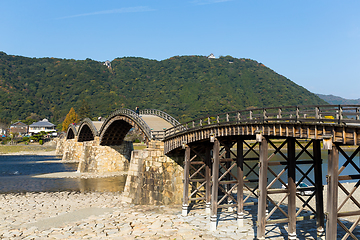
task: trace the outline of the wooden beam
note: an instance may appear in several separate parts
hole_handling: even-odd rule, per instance
[[[288,186],[289,190],[288,201],[288,209],[289,221],[288,232],[289,238],[287,239],[296,239],[296,181],[295,176],[296,178],[296,173],[295,168],[296,170],[295,142],[295,138],[288,138],[288,147],[287,145],[288,153]]]
[[[337,212],[338,190],[338,170],[339,156],[339,152],[335,144],[333,144],[332,148],[329,152],[328,157],[328,193],[327,197],[328,199],[327,210],[328,218],[327,216],[326,233],[326,240],[337,240]]]
[[[211,208],[210,225],[210,229],[211,231],[215,231],[217,227],[217,213],[218,205],[217,207],[218,195],[218,189],[219,183],[218,185],[219,171],[219,159],[220,145],[219,141],[215,138],[214,144],[213,147],[213,162],[212,187],[212,196],[211,201],[212,203]]]
[[[205,177],[206,183],[205,187],[206,191],[206,200],[205,198],[206,206],[206,213],[209,214],[211,213],[211,208],[210,210],[211,204],[211,157],[210,153],[211,149],[210,147],[206,147],[205,152],[206,150],[205,159],[206,164],[205,173]]]
[[[325,228],[324,219],[324,215],[323,192],[322,173],[322,169],[321,148],[321,140],[314,140],[313,143],[314,168],[315,187],[316,213],[317,233],[317,237],[321,239],[324,239],[324,226]]]
[[[182,214],[183,216],[187,216],[188,212],[189,200],[189,188],[190,178],[189,174],[190,164],[190,147],[186,145],[185,150],[184,169],[184,182],[183,199]]]
[[[243,165],[244,161],[243,150],[243,140],[238,138],[237,143],[237,159],[236,157],[237,163],[237,179],[238,183],[237,190],[237,205],[238,203],[237,210],[237,218],[238,228],[240,228],[244,226],[244,220],[243,222],[244,215],[243,210],[244,204],[243,195],[244,181],[243,176],[244,178]]]
[[[266,215],[266,204],[267,194],[266,190],[267,186],[267,179],[268,157],[268,143],[266,138],[262,136],[262,140],[259,144],[260,151],[259,160],[259,190],[258,195],[259,193],[258,210],[258,219],[257,238],[260,239],[265,239],[265,235]]]

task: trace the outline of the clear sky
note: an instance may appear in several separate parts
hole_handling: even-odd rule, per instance
[[[131,56],[160,60],[166,59],[176,55],[208,55],[213,52],[216,57],[230,55],[237,58],[247,58],[256,60],[314,93],[331,94],[351,99],[360,99],[360,1],[356,0],[335,1],[331,0],[181,0],[110,0],[106,1],[92,0],[63,0],[59,1],[47,0],[0,0],[0,50],[8,54],[39,58],[44,57],[51,57],[82,60],[88,58],[100,61],[111,60],[118,57]]]

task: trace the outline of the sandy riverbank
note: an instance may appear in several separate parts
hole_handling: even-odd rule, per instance
[[[25,145],[26,144],[10,145],[0,145],[0,155],[49,155],[54,156],[56,155],[55,151],[56,147],[55,143],[50,142],[43,145],[40,145],[37,143]]]
[[[209,231],[209,225],[210,219],[202,205],[192,209],[186,217],[181,216],[181,206],[160,206],[132,205],[122,202],[121,192],[109,193],[93,192],[89,193],[67,192],[56,192],[52,193],[1,194],[0,195],[0,239],[7,239],[140,239],[253,239],[256,235],[256,224],[257,205],[245,207],[244,227],[237,228],[236,211],[222,210],[219,214],[217,231],[213,232]],[[316,220],[308,220],[297,223],[297,235],[299,239],[316,239]],[[287,224],[267,225],[266,234],[266,239],[287,239]],[[338,235],[344,235],[343,231],[338,227]],[[359,226],[353,234],[360,234]]]
[[[254,231],[250,222],[240,229],[236,229],[236,224],[229,222],[221,224],[221,231],[213,233],[208,231],[208,216],[204,214],[204,210],[193,210],[188,217],[181,217],[181,206],[136,206],[122,203],[120,193],[80,193],[58,192],[54,193],[28,193],[23,195],[15,194],[0,194],[0,238],[7,239],[123,239],[216,239],[222,234],[228,239],[237,239],[241,236],[245,239],[253,239]]]

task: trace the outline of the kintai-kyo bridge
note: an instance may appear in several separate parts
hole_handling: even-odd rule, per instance
[[[91,122],[88,118],[77,127],[71,126],[67,133],[67,139],[77,139],[77,141],[98,141],[100,145],[120,145],[131,128],[139,129],[148,143],[154,140],[161,140],[164,145],[164,153],[169,156],[174,155],[183,155],[183,200],[182,215],[187,215],[191,205],[204,203],[210,216],[210,230],[217,230],[218,210],[224,208],[236,208],[238,228],[243,226],[244,206],[257,205],[257,239],[265,239],[265,229],[268,224],[288,223],[288,239],[297,239],[296,222],[316,219],[317,234],[319,239],[337,239],[337,230],[338,224],[345,230],[346,234],[343,239],[351,238],[358,239],[353,232],[360,222],[360,202],[352,196],[360,184],[360,166],[354,161],[360,150],[360,105],[323,105],[321,106],[299,106],[260,108],[225,113],[201,118],[181,124],[165,113],[155,110],[143,110],[139,116],[131,110],[122,109],[114,112],[103,122]],[[322,165],[321,149],[328,150],[327,188],[326,211],[324,207]],[[339,219],[355,215],[357,219],[350,227],[344,225]],[[309,182],[311,186],[303,188],[310,196],[299,195],[299,184],[304,181]],[[343,183],[350,180],[357,182],[351,190],[346,189]],[[342,211],[343,206],[351,200],[354,210]],[[353,167],[357,174],[345,175],[344,169]],[[338,202],[339,189],[347,196],[343,202]],[[339,167],[339,157],[340,153],[347,160]],[[274,194],[283,194],[281,200],[273,200]],[[301,207],[296,207],[296,201],[301,201]],[[279,218],[274,212],[280,212],[283,217]],[[283,160],[273,161],[275,155]],[[274,166],[281,167],[281,171],[274,170]],[[311,206],[310,201],[315,201],[315,207]],[[281,204],[287,204],[287,208],[282,208]],[[274,186],[283,186],[275,189]],[[302,214],[306,208],[306,214]]]

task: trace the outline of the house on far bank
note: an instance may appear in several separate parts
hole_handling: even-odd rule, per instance
[[[27,134],[28,134],[28,125],[19,121],[10,125],[10,134],[18,134],[19,136],[23,136]]]
[[[7,135],[8,133],[8,131],[9,129],[3,126],[0,126],[0,137],[3,137]]]
[[[56,125],[53,124],[46,119],[43,119],[43,120],[36,122],[30,125],[29,126],[29,134],[34,135],[32,134],[37,134],[43,131],[49,133],[57,134],[56,133]]]

